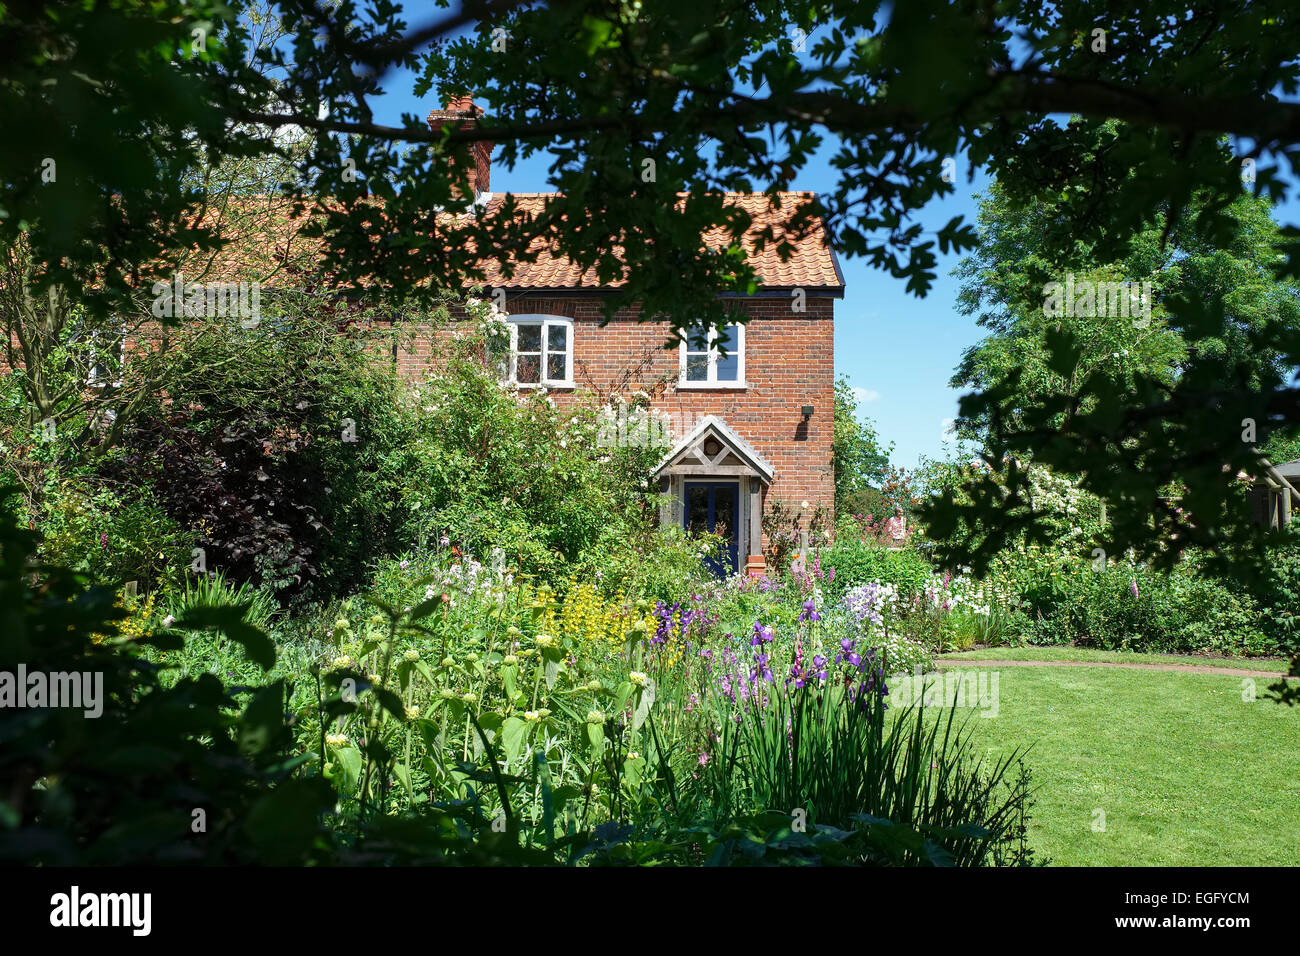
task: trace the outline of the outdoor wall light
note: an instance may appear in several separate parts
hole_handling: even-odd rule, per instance
[[[803,405],[801,410],[803,418],[806,420],[811,418],[814,413],[815,409],[813,405]]]

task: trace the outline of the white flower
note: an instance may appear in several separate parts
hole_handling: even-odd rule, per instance
[[[629,675],[629,679],[634,685],[644,687],[648,679],[646,674],[642,672],[632,671]]]

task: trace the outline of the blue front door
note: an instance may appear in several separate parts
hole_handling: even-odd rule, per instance
[[[688,531],[697,532],[707,531],[721,535],[726,543],[721,561],[712,559],[707,562],[713,572],[719,576],[735,573],[738,569],[739,482],[685,482],[684,525]]]

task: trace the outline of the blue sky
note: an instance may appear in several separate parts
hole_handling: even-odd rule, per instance
[[[883,445],[893,444],[892,463],[913,469],[921,456],[940,457],[953,450],[944,429],[956,414],[960,392],[947,384],[964,350],[983,338],[983,330],[955,310],[957,283],[951,274],[961,257],[936,253],[938,260],[936,280],[925,299],[907,293],[905,280],[898,280],[860,260],[839,257],[847,292],[836,308],[835,366],[837,376],[845,375],[857,391],[861,412],[874,422]],[[962,157],[957,157],[955,192],[932,202],[915,214],[915,221],[931,232],[960,214],[967,223],[975,222],[977,195],[986,189],[990,180],[981,170],[968,182],[969,168]],[[387,95],[372,101],[377,121],[398,125],[403,112],[421,116],[441,104],[413,97],[414,75],[394,72],[386,80]],[[492,192],[545,192],[553,188],[546,177],[551,155],[542,153],[519,162],[512,171],[497,162],[491,172]],[[839,141],[831,137],[792,185],[797,189],[830,192],[837,172],[828,165]],[[1276,213],[1283,223],[1300,221],[1294,190],[1289,201]],[[412,23],[423,23],[431,4],[415,2],[408,4]]]

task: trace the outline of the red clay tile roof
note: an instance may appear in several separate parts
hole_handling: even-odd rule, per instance
[[[309,270],[321,241],[297,235],[311,214],[293,217],[286,201],[265,199],[235,200],[240,210],[240,228],[228,230],[209,215],[201,218],[226,232],[234,241],[215,254],[196,256],[184,264],[186,279],[261,279],[265,285],[294,284],[294,275],[279,270],[293,262]],[[783,262],[772,241],[759,253],[754,253],[754,242],[747,237],[743,242],[762,286],[771,289],[802,288],[840,295],[844,287],[835,254],[824,244],[824,226],[817,220],[799,237],[789,237],[792,254]],[[538,238],[533,247],[542,249],[535,263],[516,262],[514,276],[505,279],[498,261],[488,257],[483,265],[487,278],[465,284],[526,290],[565,290],[615,288],[623,284],[621,280],[601,285],[592,271],[584,274],[562,254],[545,251],[545,240]],[[780,210],[773,207],[765,194],[727,194],[726,202],[740,204],[753,219],[752,232],[772,224],[778,239],[782,236],[780,225],[788,220],[800,203],[814,195],[809,192],[782,192]],[[517,210],[536,217],[542,213],[547,202],[559,195],[554,193],[514,193]],[[727,231],[719,227],[705,234],[704,243],[713,248],[727,240]],[[486,215],[501,208],[507,194],[495,193],[487,201]]]
[[[795,288],[843,290],[843,281],[834,254],[825,243],[824,226],[818,221],[797,238],[791,236],[792,254],[783,262],[772,241],[759,254],[754,252],[754,242],[747,238],[743,242],[761,285],[770,288]],[[583,273],[563,255],[542,251],[535,263],[517,263],[512,278],[505,278],[495,263],[488,261],[485,265],[487,286],[521,289],[593,289],[601,287],[593,272]],[[780,209],[774,208],[766,194],[726,193],[725,202],[743,207],[753,220],[752,230],[760,230],[771,224],[777,238],[781,237],[781,225],[789,220],[795,209],[814,194],[810,192],[782,192]],[[560,195],[555,193],[511,193],[520,212],[539,216],[546,203]],[[711,249],[728,240],[726,229],[718,228],[705,233],[704,242]],[[487,215],[503,205],[505,194],[496,193],[487,202]],[[616,287],[624,283],[616,281],[604,287]]]

